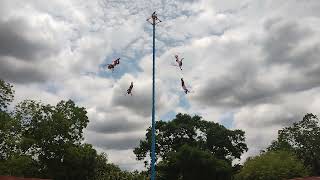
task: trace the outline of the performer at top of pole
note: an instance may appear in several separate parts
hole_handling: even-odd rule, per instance
[[[156,11],[154,12],[153,13],[150,18],[147,19],[147,21],[153,25],[155,25],[161,22],[162,22],[157,16]]]

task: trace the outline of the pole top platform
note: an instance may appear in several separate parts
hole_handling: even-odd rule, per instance
[[[162,22],[158,17],[156,13],[156,11],[152,13],[151,18],[150,16],[147,20],[150,24],[155,25],[161,22]]]

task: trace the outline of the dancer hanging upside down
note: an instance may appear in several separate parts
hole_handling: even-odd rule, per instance
[[[183,79],[183,78],[181,78],[181,84],[183,89],[186,95],[187,94],[190,92],[186,87]]]
[[[133,82],[131,82],[131,84],[127,90],[127,94],[130,94],[132,96]]]
[[[175,55],[176,61],[178,65],[178,66],[180,69],[181,71],[182,69],[182,62],[184,58],[180,58],[182,59],[180,61],[178,55]]]

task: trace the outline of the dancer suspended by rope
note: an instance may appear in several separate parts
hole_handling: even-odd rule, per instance
[[[107,67],[110,71],[111,69],[113,73],[115,67],[120,64],[120,58],[118,58],[116,59],[111,63],[113,64],[107,64]]]
[[[116,67],[112,64],[107,64],[107,68],[113,72],[114,71],[114,67]]]
[[[129,95],[130,94],[132,96],[133,82],[131,82],[131,84],[127,90],[127,94]]]
[[[114,66],[121,64],[120,63],[120,58],[117,58],[117,59],[113,61]]]
[[[182,65],[183,63],[182,62],[184,58],[181,58],[180,61],[178,55],[175,55],[175,57],[176,61],[175,59],[176,63],[178,64],[173,66],[178,66],[182,72]]]
[[[185,83],[182,77],[181,79],[181,85],[185,93],[186,94],[190,93],[189,89],[187,89],[186,85],[185,87]]]

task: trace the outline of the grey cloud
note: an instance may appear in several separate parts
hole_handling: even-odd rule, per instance
[[[151,88],[145,89],[138,89],[138,88],[133,90],[133,96],[124,96],[125,91],[119,91],[113,95],[111,102],[111,105],[117,107],[124,107],[133,112],[145,118],[151,116],[152,97],[151,92]],[[155,99],[156,99],[155,105],[157,109],[157,111],[161,112],[168,106],[170,100],[158,89],[157,90],[156,95]],[[120,92],[124,92],[124,93],[118,93]]]
[[[105,136],[102,134],[97,134],[87,135],[86,138],[87,141],[97,147],[107,150],[113,149],[116,150],[123,150],[132,149],[138,146],[139,142],[142,137],[135,135],[130,135],[130,133],[126,134],[111,134],[107,136]]]
[[[105,149],[111,149],[122,150],[131,149],[137,147],[139,143],[140,138],[132,137],[122,138],[124,139],[113,140],[112,138],[108,139],[110,138],[103,139],[92,142],[95,146]]]
[[[47,70],[48,67],[50,67],[52,71],[53,64],[46,59],[58,51],[58,47],[54,47],[52,43],[46,41],[46,39],[41,37],[38,33],[42,33],[42,30],[36,27],[30,26],[28,19],[18,18],[7,18],[6,20],[0,19],[0,77],[6,80],[16,83],[45,82],[50,76],[52,72]],[[45,61],[49,62],[46,65]]]
[[[195,95],[195,100],[211,105],[226,107],[238,107],[242,105],[251,103],[256,104],[262,101],[265,101],[269,96],[275,92],[271,87],[258,81],[254,78],[257,74],[256,66],[258,65],[248,61],[243,60],[242,62],[236,63],[232,66],[231,70],[221,77],[216,78],[212,78],[208,80],[210,83],[203,87],[198,94]]]
[[[243,129],[246,133],[246,141],[249,148],[248,153],[244,156],[251,156],[257,154],[261,150],[265,149],[270,145],[271,141],[276,139],[278,130],[291,125],[295,122],[300,121],[305,113],[306,113],[306,109],[301,107],[297,108],[291,107],[284,104],[280,104],[278,105],[271,105],[249,106],[244,108],[239,112],[235,116],[235,128]],[[265,110],[260,110],[261,106],[266,106],[262,108]]]
[[[121,106],[126,107],[143,116],[149,116],[151,111],[150,106],[151,108],[151,95],[145,95],[136,93],[136,94],[133,95],[135,96],[129,97],[116,96],[112,98],[112,104],[115,106]],[[135,93],[134,91],[133,93]]]
[[[31,63],[27,63],[23,61],[12,58],[0,56],[0,77],[11,82],[18,83],[26,84],[32,82],[42,82],[48,79],[50,75],[50,72],[45,72],[45,70],[35,64]]]
[[[312,30],[307,28],[300,25],[296,22],[292,21],[287,21],[280,18],[272,19],[265,22],[265,29],[268,34],[263,44],[263,48],[266,55],[266,59],[267,63],[278,64],[287,63],[296,67],[300,67],[310,63],[314,63],[314,59],[310,59],[308,56],[309,53],[313,54],[312,51],[317,50],[314,52],[319,53],[318,49],[311,48],[307,53],[298,54],[296,57],[292,55],[293,50],[301,44],[305,40],[309,38],[315,36]]]
[[[271,66],[280,64],[286,64],[292,67],[291,68],[292,72],[299,72],[301,75],[301,79],[296,79],[290,78],[290,74],[283,83],[282,88],[278,91],[290,92],[294,92],[306,90],[314,88],[319,86],[320,81],[319,77],[320,71],[320,61],[318,61],[320,54],[320,41],[316,39],[320,34],[320,32],[316,32],[312,29],[296,22],[290,21],[286,21],[280,18],[276,18],[266,22],[265,28],[268,34],[264,43],[263,42],[263,47],[266,57],[265,61],[267,65]],[[306,42],[307,40],[311,40],[315,42],[309,46]],[[299,51],[298,53],[295,51]]]
[[[301,117],[306,112],[301,109],[287,108],[283,108],[283,104],[282,107],[278,106],[275,106],[271,108],[269,108],[265,111],[257,112],[253,112],[242,118],[238,118],[238,123],[242,126],[249,129],[249,128],[258,129],[256,128],[275,127],[283,127],[292,125],[295,122],[299,121]],[[250,106],[246,107],[248,108],[252,108],[256,111],[260,111],[254,107]]]
[[[55,52],[55,49],[46,43],[45,40],[32,39],[26,35],[25,31],[26,32],[38,33],[38,30],[30,27],[27,22],[21,19],[13,19],[6,21],[0,21],[0,55],[5,56],[11,56],[16,58],[25,60],[30,61],[38,60],[43,58],[44,59],[50,54]]]
[[[132,96],[128,95],[125,96],[126,90],[129,86],[130,82],[127,82],[128,86],[127,87],[123,86],[126,84],[124,84],[119,87],[116,87],[112,90],[114,91],[111,102],[111,105],[115,107],[125,107],[132,111],[133,112],[138,114],[144,117],[147,117],[151,115],[151,104],[152,100],[151,89],[151,81],[147,80],[145,80],[141,78],[136,80],[140,82],[135,82],[134,87],[132,92],[133,94]],[[163,94],[161,90],[157,88],[156,99],[156,106],[159,110],[160,109],[164,107],[164,103],[168,103],[162,101],[161,98]]]
[[[298,92],[308,90],[319,86],[320,82],[319,73],[320,75],[320,63],[317,59],[320,55],[320,41],[315,41],[312,47],[305,47],[303,43],[311,38],[316,39],[317,35],[313,30],[291,21],[286,21],[280,18],[265,22],[266,36],[261,43],[256,45],[261,47],[265,59],[262,61],[256,60],[251,57],[253,59],[240,59],[229,69],[227,69],[225,74],[220,77],[216,77],[209,79],[207,84],[201,86],[198,93],[194,96],[194,100],[209,105],[228,107],[240,107],[244,105],[257,104],[265,102],[273,102],[278,101],[281,95],[294,92]],[[264,77],[272,76],[271,72],[276,73],[271,71],[273,67],[288,66],[289,74],[283,76],[277,82],[263,81]],[[238,51],[242,51],[241,47]]]
[[[146,128],[145,125],[147,123],[143,122],[133,122],[129,121],[126,117],[122,116],[123,117],[114,117],[111,119],[107,121],[102,121],[89,123],[88,130],[93,131],[99,133],[109,134],[110,133],[129,132],[135,131],[138,130],[142,130]]]

